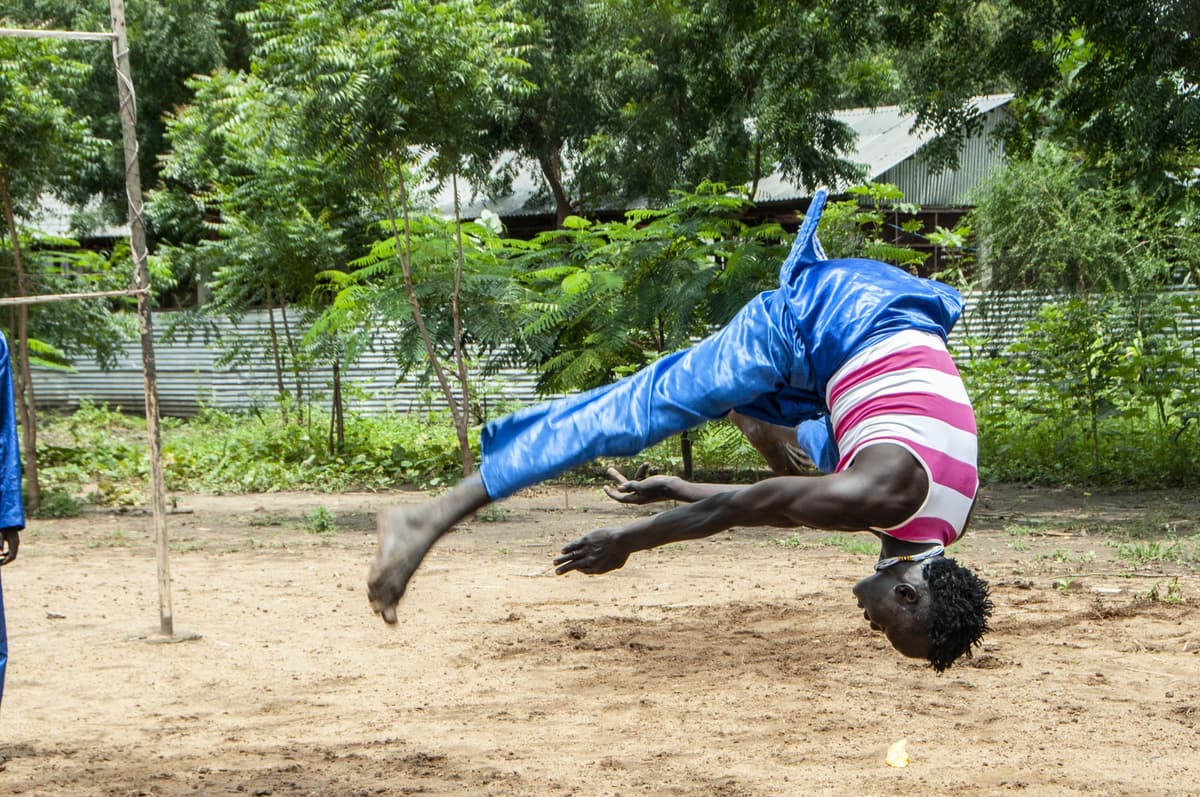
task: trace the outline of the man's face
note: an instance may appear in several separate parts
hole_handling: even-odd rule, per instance
[[[895,649],[905,656],[916,658],[928,658],[930,647],[928,632],[929,592],[923,573],[923,564],[903,562],[873,574],[854,584],[853,591],[866,619],[874,630],[883,632]]]

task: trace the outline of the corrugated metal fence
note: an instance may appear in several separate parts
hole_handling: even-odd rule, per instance
[[[277,390],[267,313],[261,311],[219,329],[215,338],[164,342],[161,333],[171,322],[171,313],[159,313],[154,318],[160,407],[165,416],[189,417],[206,407],[232,411],[273,406]],[[145,407],[140,347],[136,340],[128,342],[115,370],[103,371],[93,363],[81,362],[73,374],[35,368],[34,382],[39,407],[70,410],[87,400],[141,413]],[[436,386],[399,378],[388,354],[392,340],[382,333],[373,346],[341,373],[348,411],[367,414],[421,410],[446,406]],[[967,337],[988,341],[982,353],[1000,353],[1051,296],[1021,292],[968,297],[967,310],[950,340],[960,357],[965,353]],[[511,369],[485,379],[478,388],[484,403],[498,409],[535,401],[535,374]],[[306,397],[327,403],[332,387],[332,374],[328,368],[284,375],[286,389],[294,393],[297,378]],[[1200,347],[1200,316],[1190,314],[1179,318],[1184,336]],[[247,352],[234,365],[225,364],[221,357],[235,342]]]
[[[205,407],[232,411],[275,406],[278,387],[268,314],[264,311],[247,314],[236,324],[225,322],[212,334],[164,341],[164,330],[171,328],[172,313],[155,313],[154,320],[159,401],[162,415],[190,418]],[[133,340],[126,343],[114,369],[105,372],[92,362],[78,362],[74,373],[35,368],[34,377],[37,405],[46,409],[72,410],[85,401],[112,406],[134,413],[144,412],[144,387],[140,342]],[[342,389],[348,411],[369,414],[419,410],[446,407],[437,384],[423,384],[416,378],[400,379],[395,365],[388,356],[394,338],[385,333],[349,367],[341,369]],[[494,406],[530,403],[535,397],[536,375],[521,370],[505,370],[477,384],[481,402]],[[284,388],[295,396],[297,383],[306,399],[327,403],[334,387],[332,371],[329,367],[283,373]],[[237,346],[241,354],[231,363],[225,362],[225,353]]]

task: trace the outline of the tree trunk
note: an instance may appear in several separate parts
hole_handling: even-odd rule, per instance
[[[454,336],[453,347],[461,393],[461,405],[463,409],[460,420],[456,420],[456,431],[460,448],[463,476],[469,475],[474,469],[473,457],[469,445],[468,429],[470,422],[470,385],[463,348],[463,333],[461,321],[460,298],[464,264],[460,202],[457,178],[457,171],[451,175],[456,232],[457,256],[454,285],[451,297],[452,319]]]
[[[284,385],[282,359],[275,322],[273,296],[269,285],[266,289],[268,310],[268,328],[273,360],[279,403],[283,417],[287,418],[286,390]]]
[[[335,355],[332,366],[333,385],[331,411],[330,446],[331,455],[335,454],[343,449],[345,437],[344,430],[344,409],[341,382],[340,361],[339,356]]]
[[[747,199],[753,202],[756,197],[762,175],[762,146],[761,141],[756,141],[755,145],[752,181]]]
[[[562,180],[561,161],[561,146],[557,143],[550,143],[547,147],[547,152],[539,153],[538,160],[555,202],[556,212],[556,228],[561,229],[566,218],[573,210],[572,204],[566,193]]]
[[[402,242],[390,186],[385,177],[381,178],[384,198],[387,206],[397,249],[397,256],[400,262],[406,291],[413,317],[438,383],[448,403],[456,429],[467,427],[466,409],[460,406],[424,321],[420,304],[412,278],[411,247],[411,231],[406,183],[403,174],[403,164],[398,152],[393,149],[392,156],[400,182],[404,230]]]
[[[693,444],[688,430],[684,430],[680,435],[680,440],[683,470],[683,478],[688,481],[692,481],[694,472],[693,463]]]
[[[298,404],[304,401],[303,383],[300,364],[300,360],[294,336],[291,331],[290,324],[286,310],[286,301],[280,300],[280,311],[284,334],[284,339],[289,359],[289,363],[296,386],[296,400]]]
[[[25,457],[25,502],[30,511],[36,511],[40,505],[41,495],[37,454],[35,397],[31,373],[28,339],[28,305],[22,304],[16,307],[17,344],[16,349],[17,367],[12,370],[17,377],[16,406],[21,427]],[[9,182],[6,175],[0,175],[0,200],[3,204],[7,232],[12,249],[17,280],[17,296],[23,298],[28,295],[27,279],[16,227]]]

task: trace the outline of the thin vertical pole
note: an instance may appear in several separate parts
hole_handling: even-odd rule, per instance
[[[131,237],[131,245],[135,282],[138,289],[138,309],[145,387],[145,411],[149,441],[153,522],[157,560],[161,634],[173,637],[173,616],[171,604],[171,586],[165,517],[166,513],[165,482],[162,464],[156,367],[151,318],[146,236],[138,159],[135,92],[131,76],[128,41],[123,0],[110,0],[113,40],[113,52],[118,87]]]

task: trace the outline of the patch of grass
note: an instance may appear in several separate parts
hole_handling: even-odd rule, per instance
[[[1142,566],[1150,564],[1177,563],[1189,560],[1187,554],[1179,540],[1174,540],[1167,542],[1157,540],[1114,543],[1117,557],[1135,566]]]
[[[790,548],[800,548],[805,547],[807,541],[805,536],[797,532],[785,538],[772,538],[771,542],[772,544]]]
[[[182,553],[205,551],[205,542],[194,538],[171,543],[170,548],[173,552]]]
[[[1041,560],[1048,560],[1058,562],[1067,562],[1070,558],[1070,552],[1064,549],[1059,548],[1049,552],[1037,555],[1037,558]]]
[[[457,439],[448,413],[430,412],[391,413],[379,416],[347,415],[345,426],[345,442],[339,449],[331,450],[328,439],[329,417],[311,407],[305,412],[261,411],[237,414],[208,410],[163,436],[167,479],[173,489],[194,492],[261,492],[296,489],[342,490],[352,488],[376,490],[411,485],[429,487],[453,482],[461,471]]]
[[[1142,515],[1108,526],[1105,530],[1106,534],[1129,540],[1138,540],[1159,539],[1165,536],[1171,536],[1177,531],[1178,521],[1168,514],[1161,511],[1147,515]]]
[[[1060,379],[1046,379],[1029,382],[1029,400],[1012,401],[1013,374],[1007,372],[1004,364],[1022,364],[1024,357],[973,361],[963,368],[968,390],[976,399],[975,406],[979,427],[980,462],[987,463],[981,474],[987,481],[1069,486],[1103,486],[1157,489],[1169,486],[1193,490],[1200,481],[1200,425],[1193,422],[1162,424],[1152,400],[1097,418],[1096,437],[1092,434],[1091,419],[1063,407],[1063,396]],[[1186,412],[1176,412],[1175,419],[1186,417]],[[1096,457],[1097,439],[1103,455]],[[1178,410],[1187,410],[1186,397]]]
[[[65,415],[44,413],[39,415],[38,443],[39,477],[44,496],[58,491],[78,495],[88,486],[94,487],[87,499],[91,502],[112,505],[126,505],[141,502],[149,472],[145,419],[122,413],[116,408],[84,402],[76,412]]]
[[[287,548],[287,544],[283,541],[277,538],[266,539],[247,534],[244,540],[246,547],[251,550],[278,549],[282,549]]]
[[[1029,550],[1030,546],[1029,538],[1037,532],[1032,526],[1026,525],[1009,524],[1004,527],[1004,531],[1010,538],[1009,547],[1016,551],[1021,552]]]
[[[337,523],[335,515],[322,504],[307,514],[305,520],[305,528],[310,532],[316,534],[331,534],[337,531]]]
[[[255,527],[276,527],[283,526],[287,520],[284,516],[269,513],[262,515],[253,515],[243,519],[248,526]]]
[[[115,547],[127,547],[133,543],[133,539],[129,533],[123,530],[115,530],[101,537],[89,539],[88,544],[88,548]]]
[[[822,540],[822,544],[834,546],[846,553],[854,555],[864,555],[877,556],[879,552],[879,543],[873,536],[848,534],[839,532]]]
[[[475,514],[475,518],[482,522],[502,522],[507,520],[509,516],[508,510],[499,504],[493,503],[487,505]]]

